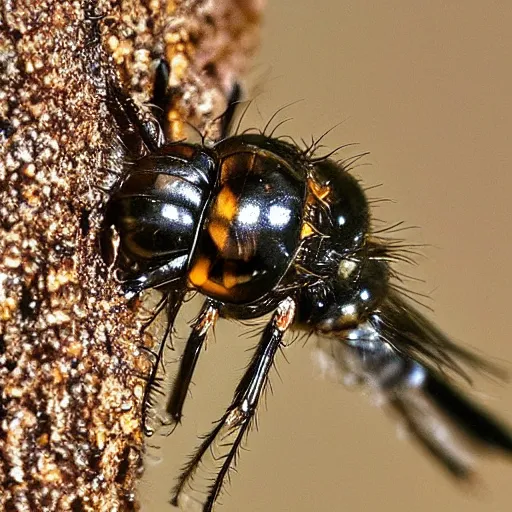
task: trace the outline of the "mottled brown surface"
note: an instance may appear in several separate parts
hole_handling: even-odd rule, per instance
[[[149,100],[157,61],[164,52],[174,63],[171,78],[182,99],[176,108],[201,128],[223,111],[226,96],[254,47],[259,6],[243,8],[244,2],[213,2],[113,1],[89,2],[48,0],[39,2],[2,0],[0,14],[0,476],[0,510],[130,510],[137,507],[133,489],[140,467],[143,440],[140,428],[141,396],[149,365],[138,350],[140,322],[111,281],[98,255],[96,238],[104,195],[97,187],[112,184],[112,173],[120,170],[125,156],[105,100],[106,77],[118,80],[140,101]]]
[[[171,104],[167,117],[170,123],[168,136],[174,139],[181,139],[185,134],[184,119],[190,123],[209,138],[214,139],[219,135],[218,126],[209,124],[226,109],[228,98],[234,85],[246,69],[249,63],[259,36],[259,24],[265,0],[235,0],[229,1],[207,0],[203,2],[168,2],[168,9],[172,14],[169,23],[165,26],[162,39],[165,43],[164,53],[171,69],[169,80],[170,87],[178,90],[176,101]]]

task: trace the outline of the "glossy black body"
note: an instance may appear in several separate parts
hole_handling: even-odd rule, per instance
[[[218,179],[200,231],[189,270],[189,280],[192,286],[211,298],[230,304],[246,304],[256,302],[266,297],[277,287],[293,261],[299,246],[303,216],[307,177],[305,172],[297,172],[292,162],[287,161],[276,152],[262,151],[260,144],[266,138],[250,136],[240,136],[226,139],[213,147],[218,167]]]
[[[336,271],[340,261],[352,253],[357,253],[364,244],[370,231],[370,213],[367,198],[359,182],[339,164],[329,159],[316,161],[311,171],[312,183],[316,185],[318,191],[325,190],[326,196],[325,201],[317,199],[309,212],[311,225],[320,227],[323,237],[309,237],[304,248],[310,253],[314,253],[316,257],[309,262],[311,270],[322,275],[331,272]]]
[[[467,377],[468,368],[500,376],[500,369],[470,351],[457,346],[401,295],[400,276],[392,269],[392,262],[411,260],[401,241],[385,238],[372,229],[370,210],[364,190],[343,164],[328,158],[314,158],[313,151],[261,134],[244,134],[226,138],[211,146],[181,142],[162,144],[156,128],[141,121],[134,104],[115,89],[111,106],[127,143],[139,132],[138,149],[126,163],[125,173],[109,197],[101,237],[102,252],[129,297],[149,288],[161,288],[169,326],[158,348],[144,399],[144,420],[167,336],[187,292],[200,292],[205,298],[202,310],[193,323],[166,411],[170,424],[178,425],[202,345],[219,317],[249,319],[271,313],[252,358],[234,394],[230,406],[187,463],[174,490],[172,503],[179,504],[182,497],[200,502],[205,512],[212,511],[243,439],[252,422],[270,370],[286,331],[293,328],[320,335],[319,346],[331,366],[365,384],[392,409],[415,439],[456,478],[467,479],[471,476],[473,452],[496,450],[512,456],[511,430],[464,396],[455,380]],[[203,459],[213,453],[213,470],[201,477]],[[203,494],[197,494],[196,479],[207,483]],[[154,103],[164,108],[168,100],[155,98]]]
[[[348,304],[353,302],[351,295],[377,286],[381,289],[387,281],[385,264],[378,263],[380,271],[375,283],[367,277],[371,272],[360,275],[364,267],[378,265],[363,259],[363,268],[359,263],[369,224],[369,213],[365,195],[357,181],[332,160],[310,161],[295,146],[260,134],[249,134],[228,138],[211,147],[184,143],[169,144],[129,165],[127,174],[113,194],[106,211],[103,244],[106,254],[114,231],[119,238],[116,266],[126,289],[132,291],[178,283],[197,290],[220,303],[224,316],[252,319],[269,311],[292,290],[302,301],[311,302],[305,284],[316,282],[320,276],[329,284],[321,294],[336,294],[338,304],[342,293]],[[351,269],[345,272],[339,267],[344,260]],[[361,314],[351,317],[353,322],[361,321]],[[321,323],[321,314],[313,317]],[[322,189],[327,197],[319,197]],[[332,309],[324,314],[334,315]]]
[[[198,146],[183,143],[164,147],[136,161],[136,166],[127,173],[112,195],[105,213],[105,229],[103,233],[102,242],[105,258],[111,262],[115,259],[120,279],[133,289],[140,290],[180,280],[186,270],[190,256],[194,248],[197,233],[215,183],[217,170],[212,156]],[[119,239],[119,244],[115,252],[112,246],[113,228]]]
[[[364,259],[360,265],[355,266],[352,274],[342,279],[335,279],[314,284],[301,290],[298,301],[297,323],[305,328],[313,328],[317,331],[331,334],[355,328],[370,317],[378,308],[388,294],[389,278],[389,269],[387,263],[379,260]]]

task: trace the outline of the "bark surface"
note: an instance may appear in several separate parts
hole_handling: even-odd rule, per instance
[[[168,137],[180,136],[187,120],[214,138],[217,125],[211,123],[225,108],[227,97],[246,66],[257,42],[261,2],[132,0],[75,1],[59,0],[1,0],[0,7],[0,511],[109,511],[138,509],[134,486],[141,471],[143,440],[141,429],[141,402],[151,364],[139,347],[153,344],[149,335],[141,336],[140,302],[127,303],[99,256],[97,236],[107,195],[99,188],[112,187],[115,174],[121,173],[127,157],[106,99],[106,83],[111,79],[131,94],[144,112],[151,97],[156,66],[163,56],[171,65],[170,84],[177,93],[166,114],[169,121]]]

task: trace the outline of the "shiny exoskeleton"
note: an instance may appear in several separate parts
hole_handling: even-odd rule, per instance
[[[314,158],[311,151],[261,133],[230,136],[211,146],[181,142],[161,144],[157,128],[145,126],[132,102],[114,90],[113,111],[123,132],[130,126],[129,137],[139,134],[138,151],[130,156],[124,175],[112,192],[107,205],[102,240],[104,259],[116,268],[116,276],[129,297],[149,288],[161,288],[167,302],[170,327],[186,294],[195,290],[205,297],[204,305],[191,331],[167,408],[171,422],[179,423],[185,398],[203,341],[219,317],[245,319],[271,314],[260,342],[227,411],[182,472],[173,500],[174,504],[192,496],[211,511],[244,435],[249,427],[275,355],[288,328],[300,329],[322,335],[324,355],[384,396],[420,442],[456,477],[466,478],[472,470],[467,454],[475,447],[512,453],[512,437],[509,430],[462,395],[448,374],[465,375],[464,365],[491,372],[496,369],[470,352],[455,345],[402,297],[393,281],[394,274],[389,262],[400,259],[400,246],[373,233],[368,202],[360,184],[340,163],[328,158]],[[200,464],[213,450],[215,474],[209,476],[204,494],[198,496],[192,481],[199,478]]]
[[[198,291],[217,303],[221,315],[236,318],[254,318],[269,312],[288,296],[293,295],[299,306],[296,319],[313,325],[331,321],[340,329],[360,324],[374,308],[375,292],[381,298],[385,292],[389,274],[385,260],[368,258],[375,244],[369,239],[369,210],[363,190],[354,178],[333,161],[325,160],[315,163],[294,146],[259,134],[248,134],[228,138],[212,147],[183,143],[168,144],[140,159],[110,199],[105,217],[107,224],[119,238],[116,264],[118,275],[127,291],[136,292],[153,287],[178,285]],[[353,304],[351,314],[323,307],[308,298],[308,285],[321,286],[321,281],[333,293],[342,294],[344,304]]]

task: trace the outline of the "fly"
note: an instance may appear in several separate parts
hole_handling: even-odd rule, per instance
[[[512,455],[512,431],[463,394],[456,379],[468,379],[471,369],[501,376],[500,369],[468,350],[455,344],[404,297],[393,263],[413,258],[404,243],[384,237],[372,224],[368,200],[360,183],[347,171],[350,163],[315,154],[318,143],[302,150],[295,143],[263,133],[244,133],[225,137],[212,145],[164,141],[158,125],[144,122],[134,104],[112,85],[109,100],[127,148],[132,148],[124,175],[111,192],[106,207],[101,243],[104,260],[115,268],[115,275],[129,298],[149,289],[158,288],[164,297],[161,307],[167,310],[168,334],[186,295],[196,292],[204,296],[204,303],[190,333],[166,409],[171,424],[179,425],[187,393],[203,343],[219,319],[248,320],[270,315],[255,352],[236,389],[230,406],[184,467],[173,492],[172,504],[183,506],[192,499],[206,511],[211,511],[235,462],[242,439],[250,429],[276,353],[290,330],[319,335],[324,363],[341,367],[362,383],[379,393],[402,419],[414,437],[457,479],[468,479],[473,472],[472,455],[476,452],[499,452]],[[194,486],[207,462],[209,471],[205,492],[198,492]],[[161,342],[150,380],[154,381],[165,342]],[[224,126],[227,130],[234,109],[230,107]],[[150,385],[143,406],[146,420]],[[167,99],[157,97],[154,103],[162,105]],[[158,71],[165,74],[167,67],[163,63]]]

